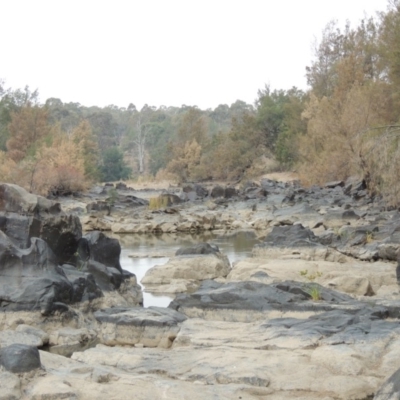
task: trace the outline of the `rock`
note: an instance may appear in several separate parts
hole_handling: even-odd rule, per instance
[[[180,198],[184,201],[194,201],[198,199],[203,199],[208,196],[208,190],[202,186],[198,184],[185,184],[187,185],[182,186],[182,190],[180,196]]]
[[[21,383],[19,377],[9,372],[5,371],[0,373],[0,385],[1,389],[0,396],[0,400],[17,400],[21,398]]]
[[[37,335],[26,332],[7,330],[2,330],[0,333],[0,346],[1,348],[13,345],[14,344],[21,344],[34,347],[42,347],[45,343],[42,338]],[[47,339],[48,342],[48,336]]]
[[[327,188],[334,188],[340,186],[338,187],[343,187],[345,185],[344,181],[334,181],[326,183],[325,183],[324,187]]]
[[[3,232],[0,232],[0,274],[2,278],[0,282],[0,299],[3,310],[41,310],[44,315],[56,310],[63,303],[69,304],[73,296],[73,287],[57,264],[55,257],[44,241],[33,237],[30,249],[22,250],[17,248],[10,242]]]
[[[89,213],[94,212],[103,212],[109,215],[111,211],[111,204],[105,201],[96,201],[86,205],[86,211]]]
[[[213,253],[216,250],[211,247],[206,246],[212,254],[196,254],[182,255],[172,258],[165,265],[157,265],[148,270],[141,282],[146,286],[146,290],[151,292],[154,285],[167,285],[171,287],[156,288],[158,292],[171,293],[171,288],[173,287],[177,290],[192,288],[196,288],[200,281],[207,279],[213,279],[227,276],[230,270],[230,263],[227,257],[219,252]],[[204,251],[205,247],[199,246],[200,251]]]
[[[15,373],[27,372],[41,367],[40,357],[38,349],[35,347],[23,344],[14,344],[9,346],[0,348],[0,365],[4,367],[7,371]]]
[[[211,190],[210,195],[211,198],[219,198],[224,197],[225,191],[225,190],[222,186],[216,185],[218,186],[214,186]]]
[[[70,384],[69,384],[68,380],[57,377],[52,376],[48,376],[43,378],[39,381],[34,383],[30,389],[30,399],[33,400],[49,400],[47,399],[56,400],[62,399],[73,400],[78,400],[77,389],[72,389]],[[88,395],[93,398],[94,394],[89,391]]]
[[[40,329],[32,326],[23,324],[19,324],[16,328],[15,330],[18,332],[24,333],[30,335],[38,337],[41,340],[42,344],[41,346],[45,344],[48,344],[49,340],[49,334]]]
[[[344,262],[346,257],[335,250],[321,244],[317,236],[311,230],[304,227],[300,224],[285,226],[275,226],[271,232],[267,234],[263,243],[255,245],[253,249],[253,256],[258,257],[270,257],[278,258],[287,257],[302,258],[310,260],[318,260],[318,259],[331,261]]]
[[[395,373],[388,378],[380,388],[375,395],[373,399],[376,400],[396,400],[400,399],[400,368]]]
[[[87,258],[105,265],[105,266],[114,268],[122,272],[120,261],[121,248],[119,243],[117,239],[110,238],[98,231],[94,231],[89,233],[84,236],[87,242],[87,250],[89,254],[85,256]]]
[[[72,302],[91,301],[99,297],[103,297],[103,292],[97,284],[93,274],[84,271],[76,268],[70,265],[64,265],[61,267],[65,275],[71,283],[73,288]],[[84,268],[83,264],[80,268]]]
[[[219,185],[213,187],[210,193],[210,197],[213,198],[219,198],[230,199],[237,196],[238,192],[235,188],[231,187],[223,187]]]
[[[189,247],[181,248],[177,250],[175,254],[176,256],[187,255],[200,255],[215,254],[220,253],[219,249],[218,247],[214,245],[210,245],[209,243],[202,243]]]
[[[170,348],[180,329],[179,324],[187,318],[183,315],[173,310],[159,307],[140,308],[116,308],[97,311],[94,315],[99,324],[99,336],[101,343],[112,346],[119,345],[136,345],[141,344],[146,347],[157,347]]]
[[[62,264],[70,260],[77,248],[77,243],[81,236],[81,226],[78,216],[68,215],[61,211],[60,204],[49,200],[42,197],[30,194],[23,189],[15,185],[2,183],[0,186],[0,229],[18,246],[22,248],[26,248],[30,246],[30,237],[37,237],[43,239],[51,249],[55,256],[58,263]]]
[[[169,307],[178,311],[191,318],[199,318],[247,322],[262,318],[269,318],[273,315],[295,315],[303,313],[313,313],[332,309],[334,303],[352,302],[353,300],[350,296],[325,288],[317,284],[307,284],[291,281],[286,281],[268,285],[253,281],[228,283],[224,284],[213,281],[204,281],[196,292],[189,294],[180,294],[170,303]],[[324,302],[311,301],[313,288],[317,291],[319,299],[324,300]]]

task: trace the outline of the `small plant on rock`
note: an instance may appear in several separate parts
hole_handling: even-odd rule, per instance
[[[321,292],[319,288],[317,286],[313,285],[309,287],[307,291],[311,297],[313,301],[317,301],[322,300]]]
[[[373,233],[368,231],[366,234],[366,243],[368,244],[373,242],[374,238]]]
[[[322,273],[318,271],[317,271],[314,273],[309,274],[308,270],[301,270],[300,273],[301,276],[305,278],[310,282],[312,282],[316,279],[322,276]]]
[[[321,292],[320,288],[316,285],[310,283],[313,282],[318,278],[322,276],[322,274],[319,270],[313,273],[309,273],[308,270],[300,270],[300,275],[306,279],[310,284],[306,284],[306,291],[311,297],[313,301],[323,300],[322,299]]]

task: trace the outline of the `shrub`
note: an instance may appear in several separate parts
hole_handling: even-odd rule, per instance
[[[149,204],[148,208],[151,210],[157,210],[168,207],[169,203],[169,200],[167,196],[157,196],[159,197],[150,198],[149,200]]]

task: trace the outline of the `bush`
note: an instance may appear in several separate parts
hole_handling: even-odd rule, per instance
[[[124,161],[122,152],[116,147],[111,147],[106,150],[103,154],[103,160],[101,168],[101,173],[102,181],[110,181],[125,180],[129,178],[132,170],[128,167]]]

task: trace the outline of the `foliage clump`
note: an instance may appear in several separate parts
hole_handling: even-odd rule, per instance
[[[149,210],[159,210],[165,208],[169,206],[169,200],[167,196],[157,196],[159,197],[154,197],[149,199],[149,207],[148,205]]]

